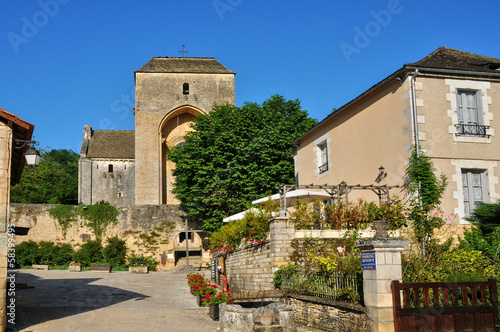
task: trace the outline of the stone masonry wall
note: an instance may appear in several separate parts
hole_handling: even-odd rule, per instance
[[[169,269],[175,267],[175,252],[185,251],[186,245],[184,238],[180,242],[179,235],[185,229],[184,214],[177,206],[159,205],[146,205],[121,208],[117,224],[107,228],[104,233],[103,245],[108,237],[118,236],[125,241],[130,254],[133,252],[147,256],[152,256],[160,263],[163,252],[168,257],[165,266],[159,265],[158,269]],[[66,235],[64,235],[57,221],[51,217],[49,210],[56,205],[42,204],[10,204],[10,222],[18,227],[30,228],[27,235],[15,235],[16,243],[31,240],[38,242],[43,240],[58,243],[71,243],[76,250],[84,242],[95,238],[91,229],[84,225],[85,221],[78,219],[67,231]],[[202,233],[196,234],[193,240],[188,240],[190,250],[201,251],[203,259],[201,264],[208,264],[210,260],[202,246]],[[188,228],[194,230],[200,229],[198,225],[188,222]]]
[[[285,219],[275,218],[270,225],[269,241],[262,245],[247,247],[241,246],[232,253],[228,254],[226,258],[226,266],[229,289],[233,291],[255,291],[270,290],[274,288],[273,283],[274,273],[280,265],[287,264],[289,256],[292,252],[291,241],[293,240],[295,232],[293,223]]]
[[[371,331],[371,323],[365,312],[365,308],[359,305],[335,303],[332,301],[321,299],[321,302],[313,300],[316,298],[306,296],[298,296],[290,299],[293,306],[294,316],[294,322],[303,325],[326,331]]]

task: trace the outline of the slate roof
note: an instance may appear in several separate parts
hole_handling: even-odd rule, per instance
[[[135,159],[135,132],[131,130],[93,130],[92,135],[88,143],[88,145],[86,157],[91,158],[101,158],[124,159]]]
[[[234,72],[228,69],[216,60],[212,58],[182,57],[154,57],[142,67],[135,72],[138,73],[196,73],[219,74],[235,74]]]
[[[449,48],[441,47],[417,62],[404,65],[409,66],[445,69],[470,71],[500,73],[500,59],[476,54]]]

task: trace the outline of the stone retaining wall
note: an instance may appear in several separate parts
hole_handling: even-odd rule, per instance
[[[329,331],[372,331],[371,322],[367,315],[363,306],[347,303],[343,303],[307,296],[297,295],[290,299],[293,307],[294,317],[294,322],[298,324],[313,327],[320,330]]]
[[[125,241],[130,254],[133,252],[147,256],[152,256],[160,263],[163,252],[167,257],[165,265],[160,264],[157,269],[169,269],[175,267],[175,252],[185,252],[186,245],[184,238],[180,239],[179,235],[185,228],[184,213],[180,211],[177,205],[143,205],[119,209],[118,221],[116,225],[108,226],[104,233],[103,245],[108,237],[118,236]],[[57,221],[50,215],[49,210],[56,205],[47,204],[10,204],[10,218],[9,223],[29,231],[26,235],[16,235],[15,239],[16,243],[31,240],[37,242],[42,241],[51,241],[57,243],[71,243],[76,250],[84,242],[95,238],[92,230],[86,226],[84,220],[79,219],[63,234],[62,230]],[[210,255],[202,248],[202,238],[206,235],[200,232],[195,235],[193,240],[188,240],[190,250],[202,251],[202,261],[196,262],[204,265],[210,263]],[[199,225],[189,222],[188,229],[199,230]]]

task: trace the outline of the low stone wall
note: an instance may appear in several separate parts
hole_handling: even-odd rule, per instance
[[[337,302],[319,298],[308,296],[297,295],[289,299],[292,304],[294,315],[294,322],[298,324],[307,326],[326,331],[372,331],[372,327],[371,322],[366,313],[366,309],[362,306],[353,304]]]
[[[175,252],[185,252],[186,245],[183,237],[180,242],[179,233],[185,230],[184,213],[175,205],[143,205],[119,209],[118,221],[116,225],[108,226],[104,233],[103,245],[108,237],[118,236],[125,241],[130,254],[133,252],[147,256],[152,256],[160,263],[158,269],[169,269],[175,267]],[[50,215],[49,210],[56,206],[48,204],[11,204],[9,224],[13,224],[17,227],[21,227],[28,231],[26,235],[16,235],[15,239],[17,243],[30,240],[37,242],[42,241],[51,241],[57,243],[71,243],[76,250],[85,241],[95,239],[92,229],[86,226],[84,220],[78,218],[64,235],[57,221]],[[210,255],[202,248],[202,238],[206,235],[201,233],[194,236],[193,240],[188,240],[190,249],[202,252],[202,260],[195,263],[206,265],[210,263]],[[195,230],[200,229],[198,225],[189,222],[188,227]],[[167,257],[164,265],[161,264],[163,254]]]
[[[293,240],[295,232],[293,223],[286,219],[275,218],[271,223],[268,242],[258,246],[245,247],[241,246],[232,253],[228,254],[226,258],[226,275],[228,279],[229,289],[233,291],[257,291],[274,289],[273,282],[274,273],[279,266],[286,264],[292,251],[291,242]]]

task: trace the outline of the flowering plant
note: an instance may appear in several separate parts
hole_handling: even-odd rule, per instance
[[[202,296],[203,298],[205,292],[205,288],[208,284],[208,283],[204,275],[204,274],[195,273],[191,273],[187,275],[188,285],[190,287],[190,291],[193,296]]]
[[[77,266],[75,265],[81,266],[81,263],[79,262],[73,262],[73,261],[68,264],[71,266]]]
[[[234,251],[234,249],[231,244],[227,244],[223,242],[220,243],[212,249],[212,253],[214,254],[218,254],[218,253],[222,254],[226,254],[230,252]]]
[[[267,240],[266,236],[267,234],[265,232],[257,233],[255,230],[253,234],[246,239],[244,239],[244,242],[254,245],[259,245],[265,243]]]
[[[230,301],[232,297],[232,292],[230,291],[222,291],[218,292],[217,287],[218,286],[214,285],[209,284],[205,287],[204,291],[205,291],[203,299],[203,305],[208,306],[212,306],[217,304],[226,303]]]

